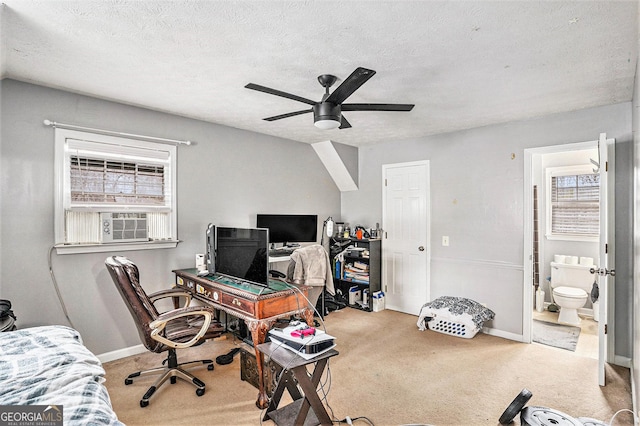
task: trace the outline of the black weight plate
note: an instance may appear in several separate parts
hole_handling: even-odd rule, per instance
[[[503,425],[510,424],[516,416],[521,411],[532,396],[532,393],[528,389],[524,388],[516,397],[507,408],[503,413],[499,419],[499,423]]]
[[[582,422],[566,414],[556,410],[544,407],[528,406],[521,411],[521,416],[520,420],[522,426],[583,426]]]

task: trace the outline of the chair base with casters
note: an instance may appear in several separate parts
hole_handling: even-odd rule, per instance
[[[209,370],[215,369],[211,359],[187,362],[179,364],[177,360],[177,349],[184,349],[202,344],[206,341],[220,336],[224,330],[210,306],[191,306],[192,294],[178,288],[162,290],[148,295],[141,286],[138,267],[124,256],[111,256],[104,262],[116,286],[132,316],[142,342],[147,350],[155,353],[168,352],[163,366],[130,374],[125,380],[125,385],[131,385],[136,377],[155,374],[160,376],[139,401],[142,408],[148,406],[149,400],[162,385],[169,379],[171,384],[175,384],[178,378],[196,386],[196,396],[202,396],[205,392],[205,383],[186,371],[187,367],[205,364]],[[172,299],[174,308],[169,310],[160,312],[154,303],[162,299]],[[183,306],[179,307],[182,300]]]
[[[200,365],[207,365],[207,370],[214,371],[214,365],[212,360],[208,359],[178,363],[175,349],[168,349],[168,358],[162,362],[167,366],[153,368],[148,370],[139,371],[131,374],[125,379],[125,385],[129,385],[133,383],[133,379],[139,377],[143,376],[161,374],[154,384],[149,388],[140,401],[140,406],[144,408],[149,405],[149,400],[158,389],[169,379],[171,384],[175,384],[178,378],[192,384],[196,387],[196,396],[203,396],[205,393],[205,383],[184,369],[189,367]]]

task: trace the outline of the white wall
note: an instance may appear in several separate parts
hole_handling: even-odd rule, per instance
[[[496,318],[489,326],[507,335],[522,335],[524,224],[523,199],[524,149],[595,140],[603,132],[616,140],[616,144],[631,144],[631,103],[622,103],[613,105],[440,135],[364,147],[360,149],[360,187],[358,191],[342,194],[342,220],[351,223],[363,223],[366,227],[381,221],[381,173],[382,165],[421,160],[431,160],[431,234],[432,257],[431,272],[432,298],[442,295],[458,295],[472,298],[485,303],[496,312]],[[616,328],[616,351],[630,358],[630,319]],[[616,291],[630,298],[630,282],[617,282]],[[623,167],[619,173],[616,168],[616,180],[631,181],[630,171]],[[616,216],[631,217],[631,209],[616,211]],[[443,235],[450,236],[450,245],[444,248],[440,242]],[[423,302],[416,301],[416,315]],[[619,231],[628,234],[628,228]],[[620,339],[622,347],[617,348]]]
[[[0,239],[0,297],[12,300],[19,327],[47,324],[67,324],[56,296],[47,265],[49,250],[54,243],[53,210],[54,130],[43,125],[44,119],[85,126],[137,134],[196,141],[194,145],[178,147],[178,237],[181,241],[176,249],[52,256],[53,269],[72,321],[91,350],[100,354],[140,344],[135,326],[104,265],[105,257],[115,254],[125,254],[139,265],[143,287],[151,292],[174,284],[172,269],[194,267],[196,254],[204,251],[204,233],[208,223],[237,226],[255,226],[256,213],[295,213],[316,214],[322,219],[328,216],[338,217],[340,212],[340,194],[335,184],[310,145],[189,119],[10,80],[1,82],[0,185]]]

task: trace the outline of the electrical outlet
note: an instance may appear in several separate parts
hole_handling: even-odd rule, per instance
[[[442,239],[442,246],[449,246],[449,237],[447,236],[443,236]]]

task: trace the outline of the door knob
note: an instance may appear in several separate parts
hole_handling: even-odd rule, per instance
[[[425,247],[423,246],[419,246],[418,249],[420,251],[424,251],[425,249]]]
[[[609,275],[613,277],[615,276],[615,269],[609,270],[605,268],[597,268],[599,269],[594,268],[590,268],[590,273],[592,274],[596,274],[602,276]]]

